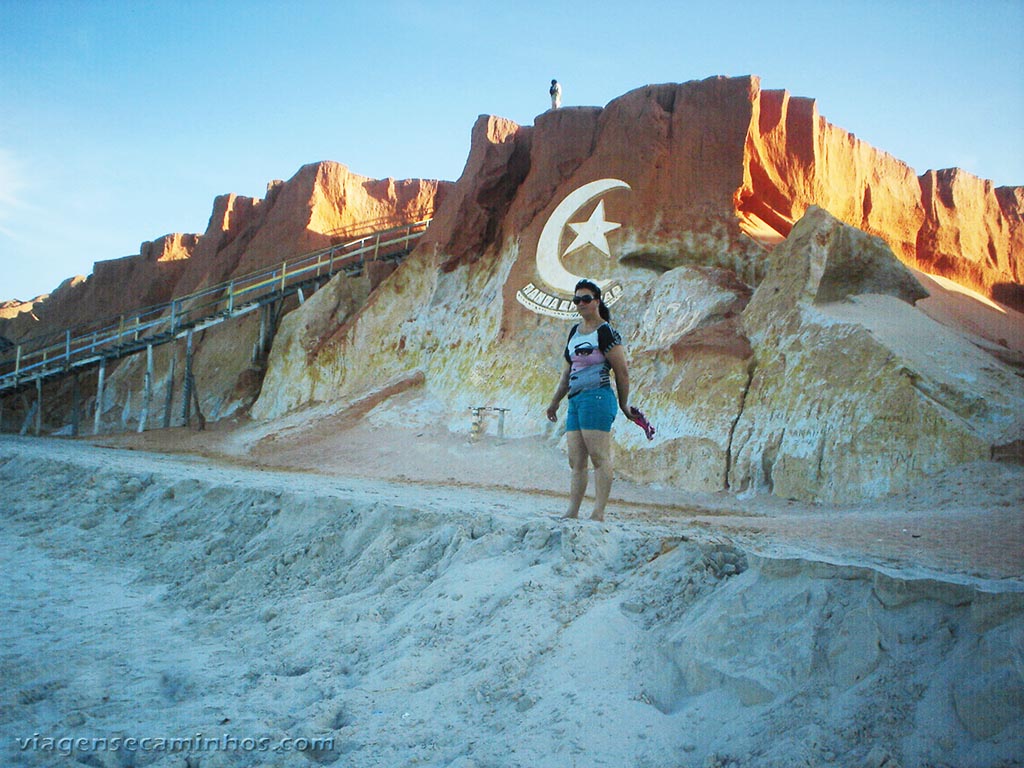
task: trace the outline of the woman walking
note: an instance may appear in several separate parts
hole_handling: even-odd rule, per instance
[[[569,399],[566,423],[571,481],[569,506],[565,517],[577,519],[588,481],[588,460],[594,466],[595,484],[595,501],[591,519],[602,522],[613,478],[610,450],[610,429],[618,409],[630,420],[635,420],[629,405],[629,383],[627,362],[620,336],[609,324],[610,314],[601,297],[601,289],[590,280],[581,280],[576,284],[573,301],[582,320],[570,331],[564,354],[566,365],[547,412],[548,420],[556,422],[559,403],[567,394]],[[609,371],[614,371],[617,403],[611,387]]]

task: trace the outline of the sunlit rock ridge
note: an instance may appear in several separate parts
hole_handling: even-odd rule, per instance
[[[141,244],[139,254],[95,263],[91,276],[67,279],[53,293],[29,303],[11,302],[0,312],[0,337],[16,342],[46,334],[63,333],[63,329],[119,315],[166,302],[190,293],[377,230],[430,218],[452,185],[446,181],[415,179],[372,179],[351,172],[345,165],[324,161],[303,166],[290,180],[269,182],[264,199],[227,194],[215,198],[205,234],[169,234]],[[195,376],[203,412],[214,421],[249,407],[258,392],[264,369],[262,362],[253,363],[253,341],[259,334],[256,312],[195,338]],[[145,356],[134,356],[112,364],[103,403],[99,404],[104,429],[126,428],[137,423],[145,370]],[[44,422],[50,431],[66,428],[74,396],[69,379],[49,386],[44,394]],[[164,383],[175,360],[173,391],[181,393],[184,353],[180,344],[155,348],[154,379]],[[381,263],[347,284],[354,301],[360,302],[393,266]],[[9,414],[20,418],[24,402],[11,397]],[[280,310],[285,313],[298,304],[294,298]]]
[[[630,353],[634,398],[659,425],[653,444],[621,422],[614,432],[621,472],[638,480],[668,482],[699,490],[770,493],[791,498],[832,501],[896,493],[931,472],[998,453],[1021,439],[1024,396],[1019,369],[1019,313],[991,304],[1011,330],[994,339],[966,331],[954,312],[943,326],[917,306],[945,277],[986,297],[1019,303],[1022,189],[999,188],[956,170],[916,175],[907,165],[822,120],[811,101],[761,89],[755,77],[642,87],[600,108],[567,108],[541,114],[529,128],[489,115],[477,120],[465,169],[417,250],[355,312],[337,316],[338,301],[311,302],[285,319],[253,417],[266,420],[312,403],[336,403],[339,408],[379,390],[417,389],[424,404],[441,403],[455,425],[474,404],[509,407],[508,430],[521,436],[546,430],[542,412],[560,373],[561,349],[571,321],[533,310],[565,308],[566,276],[587,275],[622,293],[612,313]],[[607,236],[575,248],[574,233],[596,219]],[[563,203],[592,188],[605,191],[589,197],[563,221]],[[541,245],[554,225],[558,265]]]
[[[95,262],[91,276],[67,279],[52,292],[29,302],[7,301],[0,310],[0,334],[15,340],[162,303],[197,290],[372,231],[430,217],[451,184],[443,181],[416,179],[373,179],[350,172],[346,165],[325,161],[303,166],[290,180],[269,182],[264,199],[225,193],[214,200],[208,225],[204,234],[168,234],[140,244],[139,254]]]
[[[600,107],[570,107],[542,113],[531,127],[485,115],[473,127],[466,165],[459,181],[367,179],[332,161],[305,165],[288,182],[271,182],[263,200],[230,194],[216,198],[205,234],[170,234],[142,244],[138,255],[96,263],[92,276],[67,280],[46,299],[4,305],[0,328],[5,343],[158,303],[378,228],[435,216],[431,228],[399,269],[379,264],[358,277],[337,277],[304,302],[286,302],[268,359],[256,354],[253,341],[261,335],[256,313],[196,336],[193,368],[202,412],[211,420],[244,413],[265,421],[315,404],[330,412],[401,397],[402,406],[436,413],[455,432],[467,430],[470,406],[508,407],[507,434],[562,436],[542,416],[560,372],[562,343],[574,317],[567,300],[579,275],[604,284],[631,360],[634,399],[659,427],[654,443],[621,420],[614,432],[620,473],[640,481],[669,483],[691,489],[833,501],[896,493],[935,471],[978,459],[1019,455],[1022,435],[1024,188],[995,186],[957,169],[915,173],[909,166],[822,119],[813,100],[761,89],[757,77],[739,77],[641,87]],[[103,403],[93,403],[86,380],[84,412],[98,406],[102,430],[131,429],[138,423],[146,362],[138,355],[110,366]],[[182,392],[184,353],[180,343],[155,349],[154,374],[160,403]],[[67,430],[74,393],[68,379],[44,387],[43,431]],[[5,400],[4,429],[23,424],[30,397]]]

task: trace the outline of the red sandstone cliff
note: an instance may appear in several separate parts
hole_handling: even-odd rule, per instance
[[[629,351],[632,391],[660,429],[653,445],[626,426],[612,430],[623,472],[637,480],[667,482],[702,491],[734,490],[832,502],[897,492],[935,471],[995,455],[1020,440],[1024,391],[1011,358],[1020,351],[1021,314],[966,297],[992,315],[1006,315],[1003,336],[989,317],[969,329],[955,308],[941,321],[914,303],[950,299],[949,280],[934,278],[932,298],[905,264],[986,282],[992,294],[1003,281],[1019,286],[1020,190],[989,192],[991,187],[937,174],[933,205],[912,169],[817,117],[813,102],[761,90],[755,77],[640,87],[601,108],[568,108],[544,113],[528,128],[488,115],[477,119],[465,170],[414,253],[356,311],[324,292],[288,317],[251,415],[269,420],[315,403],[319,414],[392,397],[401,388],[418,390],[401,407],[422,407],[434,422],[464,423],[468,410],[486,402],[506,408],[505,434],[529,435],[550,427],[541,415],[564,366],[561,351],[575,312],[567,300],[580,276],[602,281],[614,303],[611,318]]]
[[[450,182],[427,180],[376,180],[354,174],[336,162],[319,162],[302,167],[288,182],[271,182],[265,200],[228,194],[216,198],[207,230],[203,235],[171,234],[142,244],[138,255],[98,262],[87,279],[77,278],[65,282],[49,296],[18,309],[31,309],[0,318],[0,335],[16,341],[165,302],[202,288],[375,230],[431,217],[451,186]]]
[[[623,225],[615,234],[621,263],[663,269],[685,264],[729,269],[752,286],[759,282],[766,262],[765,252],[787,236],[795,221],[812,205],[822,206],[842,221],[884,238],[906,265],[945,277],[1015,307],[1024,307],[1020,284],[1024,276],[1024,187],[998,187],[957,169],[918,175],[907,165],[819,117],[814,100],[762,89],[756,76],[646,86],[623,95],[602,108],[567,108],[540,114],[533,127],[521,127],[501,118],[483,117],[475,125],[467,168],[425,242],[447,255],[446,269],[477,260],[488,249],[500,248],[504,236],[517,236],[524,250],[513,272],[528,281],[537,237],[555,205],[571,190],[599,178],[620,178],[631,190],[607,197],[607,217]],[[506,298],[515,296],[511,283]]]
[[[572,187],[599,177],[618,177],[631,184],[631,194],[608,198],[609,216],[622,223],[620,261],[666,268],[683,263],[726,268],[755,285],[764,267],[763,247],[779,243],[810,205],[820,205],[841,220],[885,239],[905,264],[950,279],[1012,306],[1023,307],[1024,188],[1000,187],[959,170],[930,171],[918,177],[908,165],[823,120],[813,100],[761,89],[756,76],[648,86],[631,91],[601,108],[568,108],[542,114],[533,127],[521,127],[501,118],[485,117],[475,126],[463,183],[425,240],[447,255],[446,270],[475,259],[513,231],[527,244],[535,241],[553,204]],[[23,313],[0,319],[0,335],[18,339],[151,305],[333,243],[372,227],[404,223],[431,215],[452,187],[446,181],[367,179],[334,162],[305,165],[289,181],[272,183],[264,200],[228,194],[217,198],[204,235],[169,235],[142,246],[139,255],[97,263],[89,280],[66,283]]]
[[[871,146],[819,116],[814,100],[791,97],[786,91],[762,91],[756,78],[751,78],[751,118],[746,138],[743,185],[736,191],[736,210],[748,231],[756,237],[787,236],[794,222],[813,204],[827,209],[840,220],[883,238],[903,262],[922,271],[946,277],[962,285],[1019,308],[1024,306],[1020,288],[1024,255],[1024,188],[995,186],[959,169],[929,171],[918,177],[907,164]]]
[[[32,304],[30,312],[24,312],[0,324],[0,334],[14,340],[61,331],[66,328],[168,301],[174,294],[175,287],[196,247],[199,237],[191,234],[170,234],[142,244],[138,255],[96,262],[89,278],[76,277],[66,280],[48,296]]]
[[[200,240],[196,254],[176,289],[176,295],[183,295],[204,286],[277,264],[284,260],[329,246],[374,230],[403,224],[430,217],[451,186],[449,182],[429,180],[375,180],[352,173],[343,165],[331,161],[305,165],[287,182],[276,181],[268,185],[267,198],[260,200],[232,195],[218,197],[206,232]]]

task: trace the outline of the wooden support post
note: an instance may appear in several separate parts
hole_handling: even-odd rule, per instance
[[[128,431],[128,423],[130,419],[131,399],[131,391],[129,390],[126,396],[125,404],[122,410],[121,419],[121,425],[122,431]]]
[[[257,362],[261,362],[264,354],[267,333],[268,313],[268,305],[262,304],[260,310],[260,320]]]
[[[190,374],[190,384],[189,388],[192,393],[192,397],[198,424],[198,431],[205,431],[206,420],[201,410],[200,401],[196,385],[195,384],[194,376]]]
[[[81,392],[79,375],[75,373],[73,385],[73,392],[72,413],[71,432],[72,436],[77,437],[79,433],[81,406]]]
[[[183,387],[182,419],[183,425],[188,426],[191,418],[191,397],[194,380],[192,375],[193,355],[193,331],[190,329],[187,334],[186,341],[186,348],[185,369]]]
[[[300,306],[304,304],[305,299],[304,294],[302,288],[299,288],[297,292],[298,299],[299,303]]]
[[[103,407],[104,388],[105,380],[106,358],[102,358],[100,362],[98,377],[96,402],[95,407],[93,431],[93,435],[99,435],[101,428],[101,418]]]
[[[38,401],[33,402],[29,407],[27,396],[26,397],[23,392],[22,399],[26,413],[19,435],[24,436],[28,433],[29,425],[33,422],[35,414],[35,410],[38,406]]]
[[[150,405],[153,393],[153,347],[150,343],[147,347],[147,365],[144,383],[143,404],[142,402],[137,432],[141,433],[145,431],[146,425],[148,418]]]
[[[36,379],[37,405],[34,426],[34,433],[37,438],[41,433],[42,409],[42,379],[41,376]]]
[[[471,407],[472,415],[472,422],[470,438],[470,442],[476,443],[479,438],[482,428],[482,418],[481,414],[485,407],[476,406],[478,407]]]
[[[504,438],[504,429],[505,413],[510,409],[499,407],[491,408],[499,413],[498,417],[497,436],[500,440]]]
[[[283,311],[284,303],[283,298],[280,302],[272,301],[261,306],[260,327],[258,346],[258,358],[255,362],[260,363],[266,360],[272,342],[275,328],[280,318],[280,311]],[[279,306],[279,311],[275,314],[275,306]]]
[[[164,411],[163,418],[163,428],[166,429],[170,427],[171,419],[173,396],[173,385],[176,357],[172,356],[170,362],[166,385],[166,390]]]
[[[69,328],[65,332],[65,365],[64,367],[65,371],[70,370],[71,344],[71,332]]]
[[[228,293],[227,314],[229,317],[233,314],[234,308],[234,282],[230,281],[228,288]]]

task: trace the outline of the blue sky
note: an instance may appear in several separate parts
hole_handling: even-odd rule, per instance
[[[1002,185],[1024,182],[1024,0],[715,2],[560,2],[366,2],[262,2],[137,2],[0,0],[0,298],[31,298],[75,274],[89,274],[93,262],[137,253],[140,243],[170,232],[204,232],[215,195],[228,192],[263,197],[268,180],[288,178],[309,161],[336,160],[362,175],[456,179],[463,169],[473,123],[479,114],[497,114],[527,125],[548,106],[547,87],[552,76],[563,82],[565,105],[603,105],[637,86],[725,75],[759,74],[763,86],[815,98],[825,118],[910,164],[916,171],[957,166]]]

